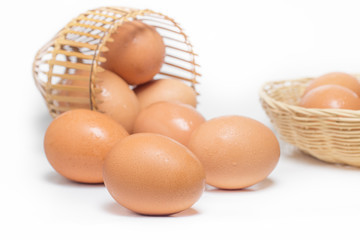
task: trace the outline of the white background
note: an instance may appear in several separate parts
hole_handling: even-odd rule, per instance
[[[216,116],[234,114],[249,116],[271,126],[259,103],[258,94],[261,85],[267,81],[315,76],[332,71],[342,71],[360,74],[360,3],[356,1],[286,1],[274,0],[232,1],[228,0],[216,1],[185,0],[117,1],[74,0],[48,1],[3,1],[0,6],[1,42],[0,58],[1,64],[1,108],[0,225],[0,239],[201,239],[359,239],[360,197],[360,170],[356,168],[327,164],[306,155],[285,143],[281,143],[282,153],[278,166],[267,180],[246,190],[236,191],[224,191],[208,188],[200,199],[191,209],[170,217],[145,217],[133,213],[116,204],[102,185],[87,185],[70,182],[55,173],[46,160],[42,146],[44,133],[51,120],[44,103],[32,80],[31,65],[36,51],[70,20],[86,10],[102,6],[123,6],[152,9],[172,17],[184,28],[199,55],[202,75],[198,110],[208,119]]]

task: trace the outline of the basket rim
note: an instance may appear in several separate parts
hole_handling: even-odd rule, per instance
[[[331,109],[311,108],[307,108],[296,105],[291,104],[281,101],[275,99],[268,94],[267,89],[275,85],[279,85],[287,83],[298,82],[307,82],[314,79],[312,76],[307,78],[302,78],[287,80],[268,81],[264,83],[261,87],[259,92],[260,100],[265,101],[268,105],[283,109],[292,112],[312,116],[336,117],[338,119],[346,119],[355,117],[360,118],[360,110],[340,109]],[[354,75],[357,76],[359,75]]]

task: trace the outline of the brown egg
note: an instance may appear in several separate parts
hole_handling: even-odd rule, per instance
[[[110,116],[119,123],[130,133],[132,132],[134,122],[139,110],[139,103],[135,94],[129,87],[125,81],[111,71],[105,71],[97,74],[97,80],[96,87],[102,90],[101,92],[95,93],[95,98],[98,102],[98,110]],[[66,80],[62,84],[78,87],[89,88],[89,82],[81,80]],[[89,91],[68,91],[63,94],[68,96],[77,97],[89,98]],[[90,109],[90,102],[88,103],[70,103],[69,106],[73,108],[83,108]],[[77,71],[75,74],[89,76],[90,73],[86,71]]]
[[[261,181],[270,174],[277,164],[280,154],[279,142],[271,130],[259,122],[249,118],[238,116],[224,116],[209,120],[198,127],[191,136],[188,146],[191,151],[199,158],[204,167],[206,175],[206,182],[210,185],[223,189],[240,189],[248,187]]]
[[[58,173],[71,180],[86,183],[99,183],[103,182],[102,174],[103,164],[105,156],[114,144],[128,135],[125,129],[111,118],[98,112],[82,109],[78,109],[65,112],[52,121],[47,130],[45,135],[44,144],[45,153],[48,160],[52,166]]]
[[[139,134],[134,134],[117,143],[111,150],[105,159],[104,168],[104,182],[107,189],[113,198],[119,203],[125,207],[137,213],[149,215],[167,215],[179,212],[189,208],[199,199],[203,192],[205,184],[205,176],[203,168],[196,156],[184,146],[173,140],[167,137],[155,134],[147,133],[141,133]]]
[[[310,108],[328,108],[343,109],[347,109],[360,110],[360,100],[357,94],[347,88],[337,85],[324,85],[313,89],[303,96],[299,102],[299,106]]]
[[[312,80],[309,85],[306,89],[304,93],[305,94],[311,90],[319,86],[331,84],[332,85],[339,85],[347,88],[351,90],[357,94],[359,97],[360,95],[360,85],[359,81],[355,77],[345,73],[339,72],[332,72],[334,73],[329,73],[321,76]]]
[[[61,107],[68,109],[74,109],[79,108],[90,109],[90,99],[89,84],[88,80],[76,80],[62,79],[60,82],[61,85],[74,87],[77,89],[71,90],[67,89],[63,90],[59,90],[57,94],[61,96],[71,97],[73,99],[66,98],[66,100],[64,101],[59,101],[58,104]],[[61,111],[65,113],[66,110]],[[86,74],[81,74],[84,75]]]
[[[134,133],[148,132],[149,133],[157,133],[171,138],[185,145],[187,144],[191,134],[193,130],[205,121],[204,117],[199,113],[195,109],[189,105],[185,104],[170,102],[156,102],[141,111],[136,119],[134,126]]]
[[[175,79],[161,79],[159,80],[154,80],[144,84],[137,86],[134,90],[138,98],[140,105],[140,109],[143,109],[153,103],[161,101],[167,101],[178,102],[191,105],[191,106],[196,107],[197,103],[196,95],[197,95],[194,89],[183,82],[183,81]]]
[[[153,79],[154,76],[159,72],[164,60],[165,54],[165,46],[162,38],[155,28],[140,21],[134,21],[130,22],[125,22],[121,25],[118,28],[111,36],[114,40],[113,42],[109,42],[105,45],[110,49],[102,55],[108,60],[102,65],[105,68],[114,72],[120,76],[128,83],[132,85],[136,85],[144,83]]]

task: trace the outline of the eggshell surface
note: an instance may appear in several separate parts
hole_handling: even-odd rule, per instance
[[[151,80],[160,70],[164,60],[165,54],[165,46],[162,38],[155,28],[140,21],[131,21],[122,23],[110,37],[115,41],[106,43],[106,47],[110,50],[102,54],[108,60],[102,64],[104,68],[114,72],[123,78],[128,84],[135,85],[141,84]]]
[[[164,102],[157,102],[149,106],[141,111],[136,119],[134,126],[134,133],[148,132],[149,133],[157,133],[171,138],[185,145],[188,143],[191,134],[193,130],[205,121],[204,117],[192,107],[190,105],[172,102],[162,101]]]
[[[194,89],[186,84],[182,81],[177,79],[160,79],[158,80],[154,80],[138,86],[134,90],[139,101],[140,108],[143,109],[155,102],[163,101],[167,101],[178,102],[191,105],[191,106],[196,107],[197,103],[196,95],[197,95]]]
[[[46,156],[49,162],[56,171],[63,176],[71,180],[84,183],[103,183],[102,173],[103,165],[105,156],[114,144],[128,135],[125,129],[111,118],[98,112],[82,109],[77,109],[68,111],[60,115],[55,119],[51,123],[47,129],[44,140],[44,147]]]
[[[240,116],[224,116],[209,120],[198,127],[192,134],[189,142],[188,147],[199,159],[203,165],[206,173],[206,182],[210,185],[223,189],[240,189],[248,187],[261,181],[267,177],[273,170],[277,164],[280,154],[280,148],[277,139],[271,130],[258,121],[248,118]]]
[[[357,78],[353,76],[346,73],[338,72],[333,72],[321,76],[312,80],[309,85],[306,89],[304,93],[305,94],[311,90],[317,87],[324,85],[330,85],[328,84],[334,85],[338,85],[349,89],[356,93],[359,97],[360,95],[360,84]]]
[[[156,134],[146,133],[134,134],[117,143],[111,150],[107,156],[104,165],[104,182],[107,189],[113,198],[121,205],[137,213],[148,215],[167,215],[179,212],[191,207],[200,197],[203,192],[205,184],[205,176],[203,168],[200,162],[192,152],[182,145],[175,141],[167,137]]]
[[[347,88],[337,85],[324,85],[318,87],[311,90],[307,93],[300,99],[299,106],[310,108],[323,108],[344,109],[349,109],[356,110],[360,109],[360,100],[357,94]]]
[[[97,106],[99,111],[108,115],[119,123],[130,133],[132,132],[134,122],[139,110],[139,103],[135,94],[124,80],[114,73],[106,70],[96,74],[95,88],[102,90],[94,93],[96,101],[98,102]],[[66,80],[63,84],[75,87],[81,87],[89,89],[85,92],[73,91],[68,91],[63,95],[69,96],[87,98],[89,99],[89,103],[69,103],[69,106],[73,108],[83,108],[90,109],[90,101],[89,81],[77,80]],[[90,76],[90,72],[78,70],[75,74],[83,76]]]

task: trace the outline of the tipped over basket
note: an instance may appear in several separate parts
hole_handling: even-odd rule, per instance
[[[321,160],[328,162],[345,164],[355,166],[360,166],[360,110],[330,109],[314,109],[299,107],[298,103],[309,82],[312,78],[304,79],[269,82],[263,85],[260,91],[260,98],[263,108],[273,124],[275,129],[283,140],[294,145],[303,151]]]
[[[161,70],[153,79],[165,78],[169,77],[184,81],[194,88],[197,83],[197,78],[201,75],[196,71],[199,66],[196,62],[196,56],[187,36],[177,22],[171,18],[162,14],[147,9],[143,10],[119,7],[103,7],[96,9],[87,11],[72,20],[61,30],[46,44],[37,52],[33,65],[33,76],[37,86],[45,100],[50,113],[54,117],[80,104],[89,106],[90,109],[98,110],[98,106],[101,102],[96,97],[96,93],[100,91],[96,83],[102,79],[98,78],[97,74],[104,71],[100,64],[107,60],[100,54],[109,50],[106,45],[109,42],[115,41],[110,37],[122,23],[128,21],[141,21],[154,27],[161,36],[165,44],[165,58]],[[87,83],[81,87],[68,85],[62,83],[67,80],[83,81]],[[87,73],[80,75],[74,74],[78,70]],[[70,94],[76,92],[85,94]]]

